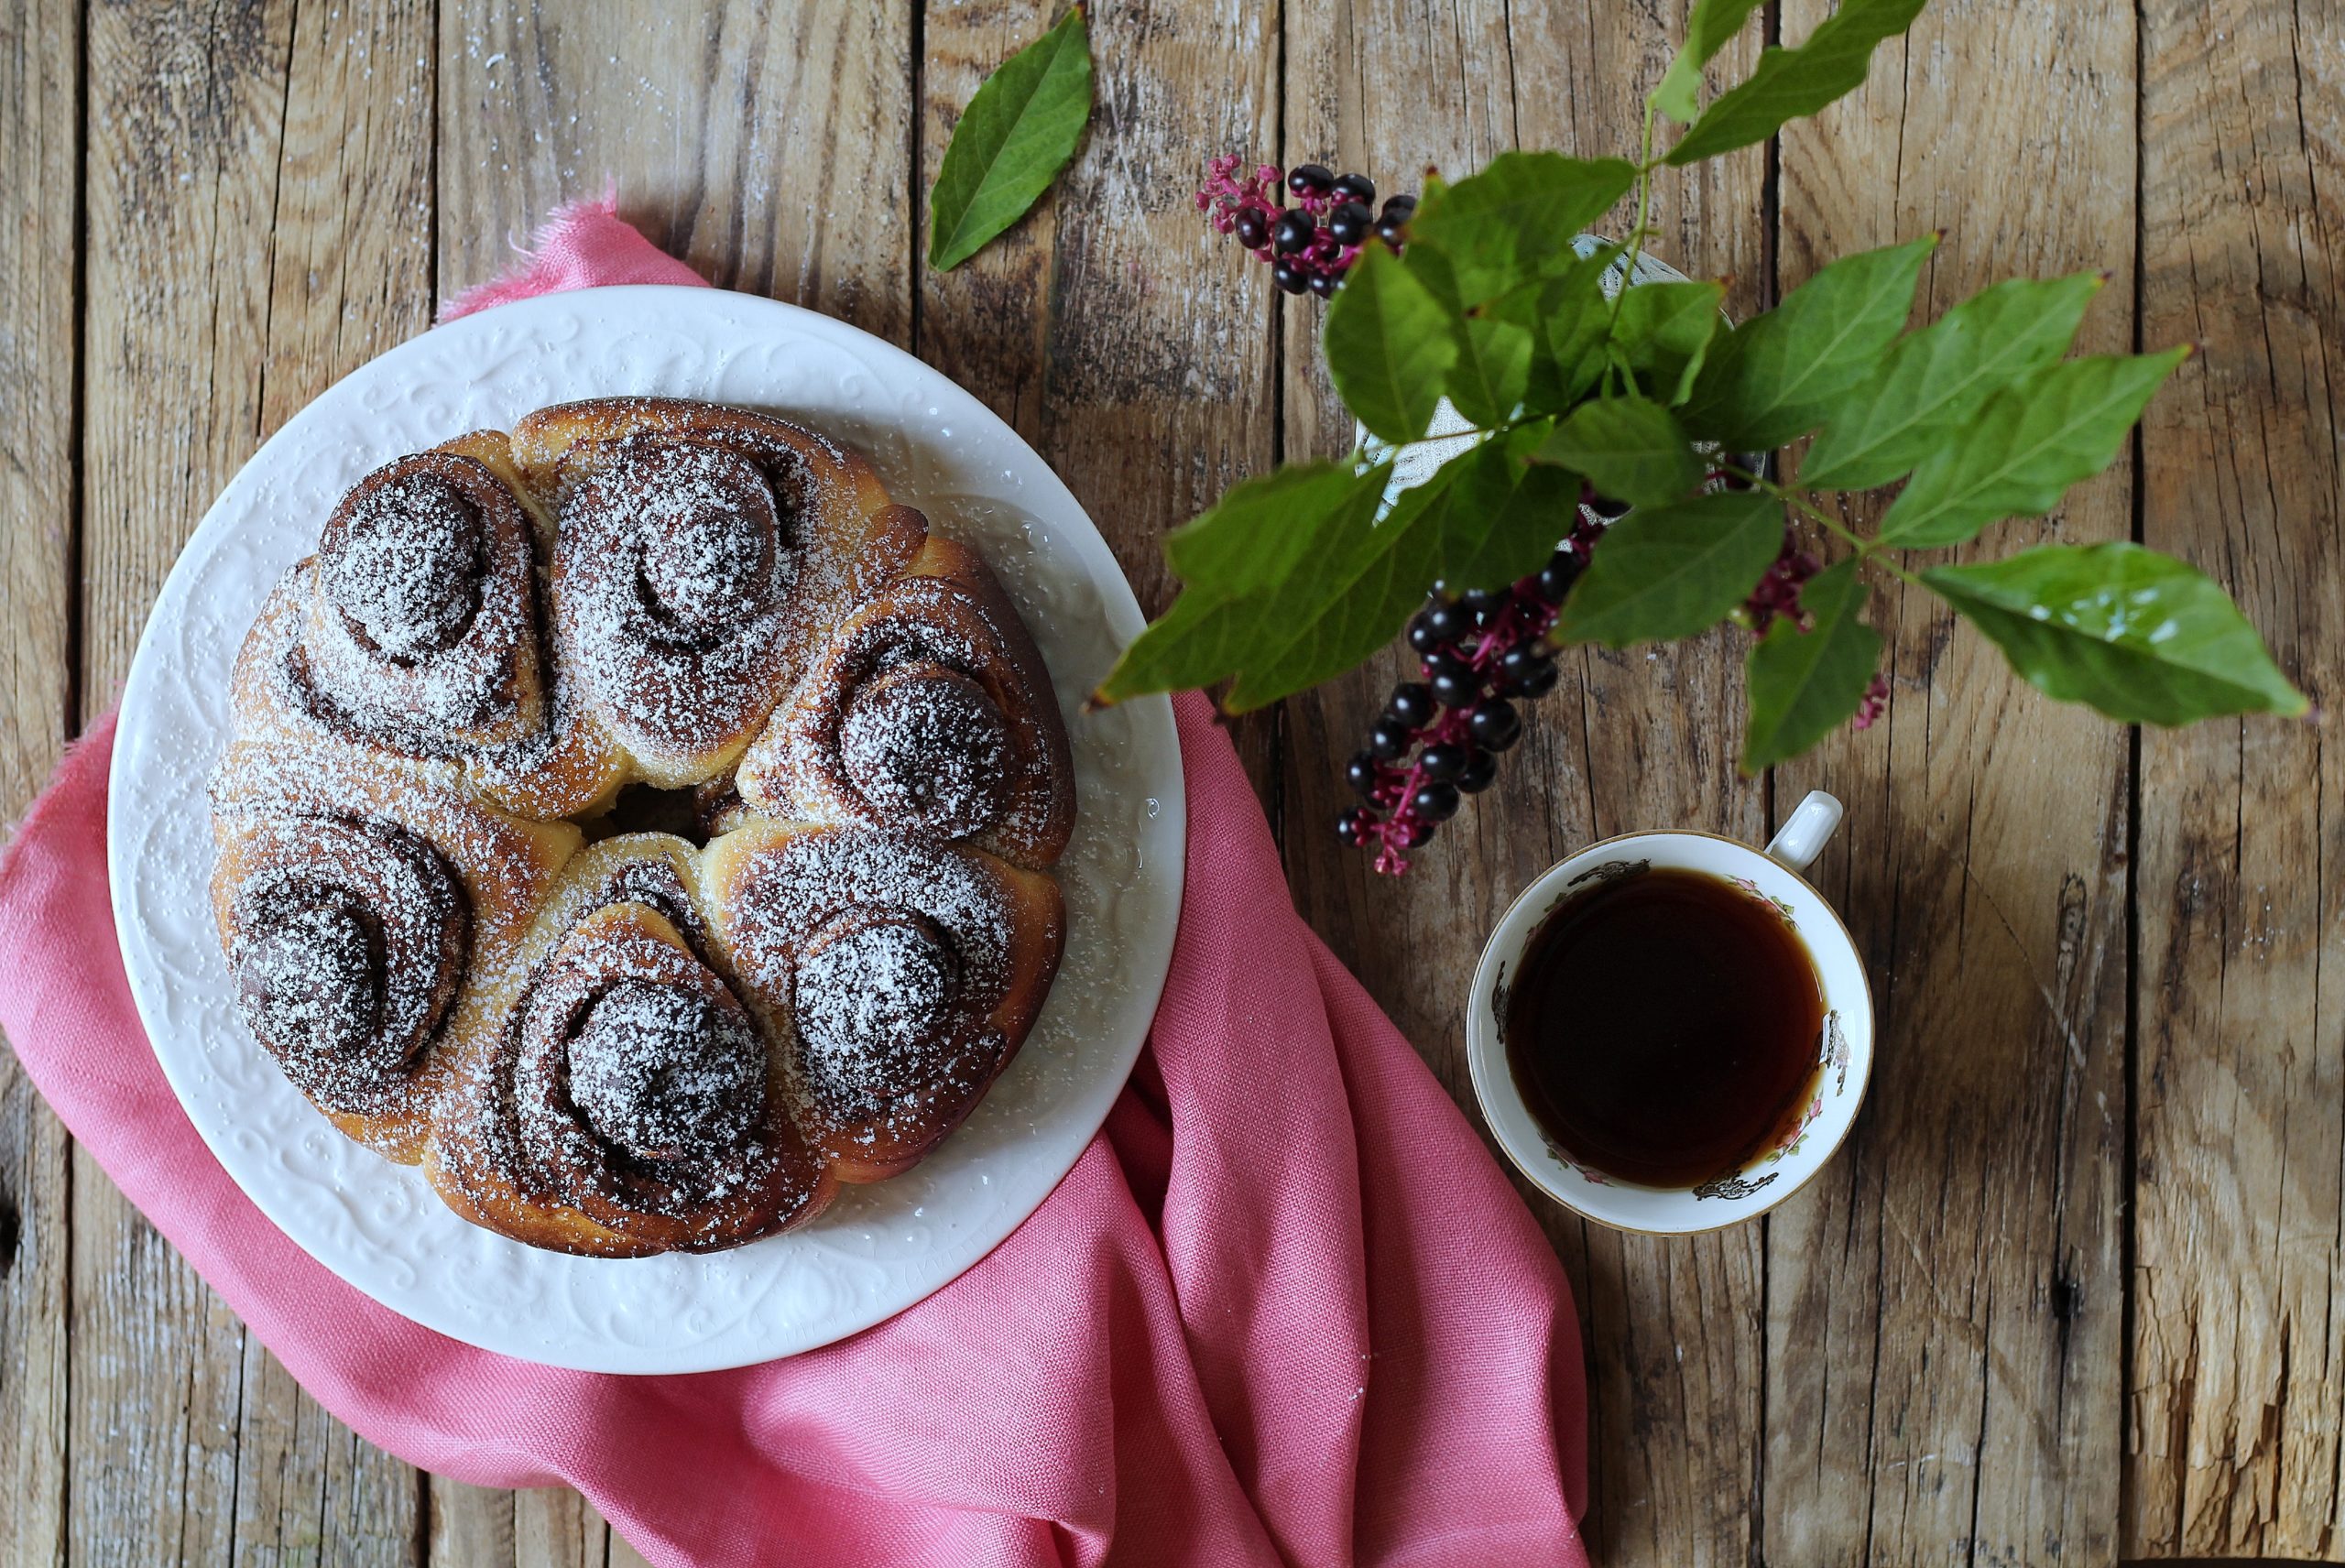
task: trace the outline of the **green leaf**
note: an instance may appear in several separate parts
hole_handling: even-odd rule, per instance
[[[1140,694],[1213,684],[1249,667],[1263,648],[1291,631],[1303,606],[1329,592],[1335,579],[1323,567],[1347,546],[1374,528],[1391,472],[1388,464],[1361,465],[1350,461],[1283,469],[1233,488],[1214,508],[1180,530],[1172,550],[1177,570],[1195,573],[1170,610],[1129,647],[1095,694],[1109,703]],[[1447,466],[1402,498],[1411,509],[1420,508],[1441,494]]]
[[[2023,678],[2054,698],[2084,702],[2121,722],[2172,725],[2217,715],[2264,711],[2291,715],[2306,713],[2308,702],[2275,667],[2255,631],[2220,586],[2183,562],[2130,543],[2114,542],[2090,546],[2044,546],[1988,564],[1927,570],[1922,579],[1996,644]]]
[[[954,130],[930,195],[932,225],[929,265],[947,271],[976,253],[1025,213],[1074,154],[1090,111],[1093,78],[1085,14],[1078,5],[1038,40],[1010,58],[981,84]]]
[[[1976,419],[1962,427],[1921,466],[1882,519],[1880,540],[1910,549],[1962,543],[1999,517],[2040,515],[2055,506],[2069,485],[2101,471],[2111,462],[2151,397],[2191,351],[2182,346],[2155,355],[2089,357],[2051,365],[1991,397]]]
[[[1578,260],[1570,245],[1578,232],[1610,208],[1635,180],[1635,168],[1624,159],[1573,159],[1555,152],[1508,152],[1497,156],[1480,172],[1445,188],[1428,188],[1408,226],[1411,249],[1429,244],[1443,253],[1455,279],[1458,303],[1470,308],[1532,281],[1566,270]]]
[[[1714,345],[1679,416],[1690,432],[1740,453],[1771,452],[1821,424],[1838,398],[1876,368],[1909,315],[1921,267],[1938,242],[1933,234],[1903,245],[1854,254],[1826,266],[1773,309],[1744,322]]]
[[[1327,309],[1323,345],[1331,378],[1347,408],[1371,432],[1391,442],[1406,442],[1423,436],[1459,351],[1454,315],[1388,248],[1367,245]]]
[[[1490,310],[1533,330],[1536,343],[1524,397],[1525,405],[1540,412],[1560,414],[1569,409],[1596,383],[1603,369],[1611,312],[1601,285],[1604,276],[1620,254],[1618,246],[1606,246],[1547,282],[1542,289],[1491,303]]]
[[[1640,375],[1654,396],[1673,405],[1684,401],[1722,321],[1723,284],[1712,282],[1653,282],[1625,289],[1612,331],[1612,342],[1630,367]]]
[[[1210,564],[1230,575],[1212,583],[1192,579],[1172,608],[1131,646],[1097,693],[1101,701],[1231,681],[1225,705],[1234,712],[1261,705],[1342,672],[1390,641],[1437,577],[1458,586],[1500,586],[1537,570],[1573,527],[1579,491],[1577,475],[1524,460],[1547,433],[1547,422],[1535,420],[1453,460],[1382,507],[1390,466],[1375,465],[1330,484],[1327,464],[1303,481],[1281,485],[1279,474],[1250,483],[1186,530],[1184,554],[1225,528],[1285,535],[1250,558],[1226,543]]]
[[[1801,464],[1800,484],[1813,488],[1863,489],[1883,485],[1908,472],[2003,387],[2063,357],[2088,306],[2105,280],[2100,274],[2081,273],[2055,280],[2008,280],[1959,303],[1931,325],[1898,342],[1875,372],[1833,400],[1822,431]]]
[[[1682,124],[1695,118],[1703,67],[1732,39],[1761,0],[1696,0],[1687,18],[1685,40],[1650,99],[1656,109]]]
[[[1695,636],[1713,626],[1743,602],[1781,550],[1784,533],[1782,504],[1765,494],[1718,492],[1663,506],[1633,510],[1610,527],[1563,608],[1556,635],[1571,642],[1595,641],[1614,648]]]
[[[1535,341],[1531,330],[1494,316],[1457,317],[1458,355],[1447,384],[1448,396],[1460,413],[1478,426],[1491,427],[1509,421],[1521,405],[1528,387]]]
[[[1684,166],[1766,139],[1789,121],[1815,114],[1863,83],[1873,49],[1885,39],[1906,30],[1927,0],[1844,0],[1839,9],[1817,26],[1804,44],[1794,49],[1768,48],[1749,80],[1716,98],[1665,158],[1668,164]]]
[[[1880,636],[1857,617],[1868,595],[1852,556],[1825,569],[1803,587],[1800,603],[1810,623],[1805,632],[1790,617],[1778,617],[1751,650],[1747,667],[1750,712],[1741,768],[1752,774],[1804,751],[1856,713],[1876,671],[1883,644]]]
[[[1448,465],[1459,471],[1447,494],[1438,576],[1456,589],[1499,589],[1529,575],[1544,564],[1576,524],[1582,480],[1578,474],[1560,467],[1526,461],[1541,447],[1552,428],[1551,421],[1534,420],[1510,431],[1504,443],[1490,441]]]
[[[1239,593],[1283,578],[1301,562],[1317,523],[1341,507],[1359,482],[1357,459],[1292,463],[1233,486],[1206,512],[1172,531],[1166,539],[1166,557],[1186,583]]]
[[[1663,406],[1635,394],[1585,402],[1562,419],[1537,454],[1540,462],[1555,463],[1585,475],[1604,494],[1637,506],[1662,505],[1685,497],[1701,483],[1706,472],[1675,420]]]

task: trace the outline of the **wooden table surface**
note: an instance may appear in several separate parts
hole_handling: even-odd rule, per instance
[[[2345,1561],[2345,766],[2318,724],[2261,720],[2136,734],[2035,696],[1938,605],[1892,590],[1875,599],[1894,692],[1887,721],[1755,781],[1736,777],[1740,650],[1727,635],[1662,653],[1577,655],[1499,785],[1395,886],[1332,840],[1341,768],[1396,671],[1394,659],[1239,727],[1304,910],[1467,1104],[1460,1014],[1478,936],[1532,874],[1595,834],[1682,824],[1757,838],[1810,786],[1839,793],[1850,818],[1817,874],[1860,938],[1879,998],[1881,1057],[1856,1134],[1817,1184],[1761,1222],[1697,1240],[1628,1238],[1532,1203],[1573,1279],[1591,1377],[1593,1537],[1602,1564],[2060,1563],[2220,1555]],[[950,277],[920,267],[921,195],[980,75],[1048,21],[1047,0],[530,5],[496,0],[0,0],[0,809],[13,821],[71,735],[114,702],[147,610],[186,533],[258,442],[341,374],[427,326],[439,299],[493,273],[551,206],[616,180],[625,214],[720,284],[809,304],[911,348],[985,397],[1054,464],[1093,514],[1151,608],[1169,593],[1158,540],[1239,477],[1348,441],[1316,365],[1314,305],[1286,301],[1189,207],[1201,166],[1224,149],[1363,169],[1394,190],[1427,163],[1463,172],[1509,146],[1626,151],[1685,0],[1096,0],[1096,110],[1081,159],[1030,223]],[[1757,308],[1838,253],[1946,229],[1923,288],[1933,311],[2001,276],[2108,269],[2085,339],[2098,352],[2194,340],[2205,350],[2154,402],[2132,456],[2020,538],[2137,539],[2191,559],[2230,586],[2316,701],[2334,695],[2345,654],[2339,407],[2345,374],[2345,0],[1938,0],[1854,97],[1781,140],[1660,187],[1661,254]],[[328,1418],[125,1203],[0,1052],[0,1563],[584,1563],[634,1560],[573,1495],[486,1493],[420,1475]],[[1769,34],[1803,37],[1827,0],[1776,0]]]

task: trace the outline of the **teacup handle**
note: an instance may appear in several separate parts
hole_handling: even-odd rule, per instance
[[[1802,872],[1818,856],[1845,815],[1839,800],[1823,790],[1812,790],[1806,795],[1767,845],[1764,854],[1794,872]]]

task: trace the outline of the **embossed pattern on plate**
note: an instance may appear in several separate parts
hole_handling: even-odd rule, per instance
[[[912,1305],[975,1264],[1038,1206],[1080,1156],[1130,1070],[1156,1008],[1178,920],[1185,828],[1181,766],[1169,702],[1156,698],[1087,715],[1079,703],[1144,622],[1113,555],[1069,491],[1018,436],[974,398],[920,361],[840,321],[777,302],[712,289],[641,286],[555,294],[489,310],[431,331],[361,367],[293,418],[239,473],[198,528],[157,601],[126,685],[111,774],[109,857],[115,917],[132,990],[161,1064],[199,1131],[245,1192],[304,1249],[378,1302],[459,1340],[549,1366],[629,1373],[704,1370],[754,1363],[830,1343]],[[555,402],[621,392],[698,397],[773,410],[839,436],[869,454],[895,495],[987,554],[1042,646],[1074,740],[1080,803],[1077,834],[1057,873],[1068,898],[1069,940],[1060,975],[1031,1040],[967,1124],[906,1177],[849,1192],[808,1229],[714,1256],[600,1261],[534,1250],[464,1223],[441,1204],[417,1171],[393,1166],[336,1132],[285,1080],[236,1018],[205,890],[213,855],[206,784],[226,733],[229,667],[268,587],[305,552],[341,492],[379,463]]]

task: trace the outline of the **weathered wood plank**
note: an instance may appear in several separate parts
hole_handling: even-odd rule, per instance
[[[1849,819],[1816,876],[1855,932],[1872,978],[1880,1049],[1857,1133],[1824,1178],[1771,1218],[1762,1548],[1769,1562],[2105,1563],[2114,1560],[2121,1354],[2128,746],[2120,727],[2049,702],[2008,676],[1997,653],[1925,594],[1888,589],[1872,604],[1894,691],[1887,720],[1869,733],[1844,732],[1775,777],[1778,803],[1821,786],[1843,797]],[[2133,17],[2121,7],[2029,7],[1942,0],[1878,60],[1865,91],[1783,138],[1780,256],[1786,287],[1838,255],[1943,227],[1948,234],[1922,286],[1926,315],[2002,277],[2105,267],[2114,274],[2082,333],[2088,350],[2123,350],[2130,339],[2133,169],[2129,137],[2110,128],[2134,94]],[[2121,464],[2043,524],[2001,525],[1964,555],[2001,554],[2044,537],[2080,542],[2127,535],[2130,478]],[[1788,0],[1783,32],[1801,37],[1827,13],[1819,0]]]
[[[432,1482],[427,1568],[633,1568],[643,1561],[578,1494],[562,1486],[507,1491],[470,1486],[435,1476]]]
[[[82,705],[86,715],[112,702],[154,594],[188,530],[261,437],[332,380],[427,319],[431,6],[423,0],[359,6],[100,5],[89,16],[88,285]],[[71,1533],[96,1562],[257,1561],[405,1563],[415,1557],[419,1488],[409,1468],[344,1433],[294,1385],[84,1157],[77,1157],[74,1183]]]
[[[81,66],[77,8],[64,0],[6,0],[0,4],[0,163],[11,175],[0,187],[0,822],[12,826],[59,757],[71,718],[72,570],[76,466],[74,445],[79,183],[78,88]],[[0,1563],[9,1568],[47,1568],[65,1562],[68,1299],[69,1140],[8,1053],[0,1050]]]
[[[2125,1539],[2129,1553],[2345,1559],[2345,1489],[2339,1481],[2345,1421],[2345,1298],[2340,1295],[2345,988],[2345,757],[2317,725],[2254,720],[2143,735],[2140,768],[2137,1184]],[[2336,701],[2345,626],[2345,8],[2329,0],[2153,4],[2143,6],[2143,335],[2150,344],[2194,339],[2204,352],[2152,408],[2143,431],[2143,541],[2186,557],[2228,585],[2315,701]]]
[[[723,287],[774,296],[837,316],[890,341],[905,342],[910,323],[911,10],[841,0],[777,9],[750,0],[707,0],[641,10],[535,5],[512,0],[462,0],[442,7],[438,271],[442,297],[493,276],[556,204],[616,186],[623,213],[655,242]]]
[[[1370,872],[1367,857],[1335,843],[1328,825],[1349,800],[1340,771],[1406,665],[1397,647],[1361,673],[1287,703],[1288,862],[1299,905],[1418,1046],[1461,1105],[1474,1105],[1462,1038],[1465,993],[1484,934],[1520,888],[1544,866],[1598,836],[1641,827],[1683,825],[1756,837],[1763,827],[1763,791],[1734,773],[1741,686],[1729,644],[1717,639],[1658,653],[1568,655],[1563,686],[1535,706],[1529,737],[1505,759],[1500,783],[1450,823],[1397,886]],[[1685,1242],[1628,1236],[1580,1222],[1527,1186],[1524,1193],[1572,1273],[1590,1374],[1592,1542],[1598,1560],[1616,1564],[1740,1563],[1749,1557],[1761,1425],[1761,1236],[1756,1228]],[[1461,176],[1508,147],[1553,147],[1587,157],[1636,151],[1643,84],[1659,77],[1681,22],[1681,6],[1379,4],[1292,8],[1288,22],[1287,162],[1330,158],[1370,172],[1387,191],[1415,188],[1427,163]],[[1656,190],[1654,253],[1698,276],[1730,278],[1733,309],[1748,311],[1765,298],[1764,152],[1754,150],[1691,175],[1665,174]],[[1287,456],[1341,452],[1354,434],[1325,387],[1316,340],[1318,308],[1287,304]],[[1746,38],[1719,60],[1721,71],[1747,70],[1757,46]]]

